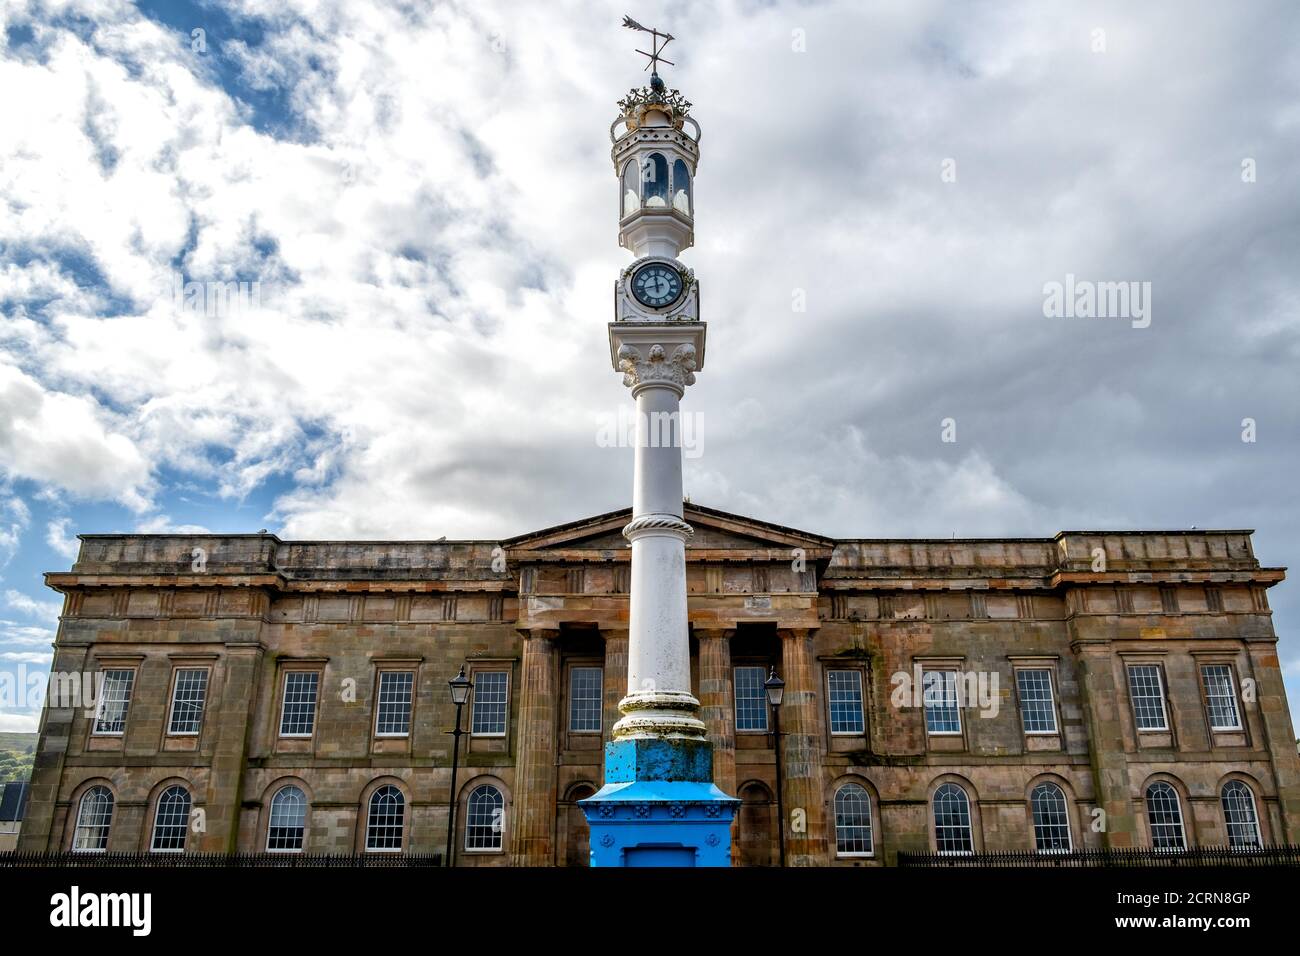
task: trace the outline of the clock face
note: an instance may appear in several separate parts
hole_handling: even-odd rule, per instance
[[[652,308],[662,308],[671,304],[679,298],[683,290],[683,281],[679,272],[672,267],[659,263],[651,263],[640,268],[632,277],[632,291],[636,299],[645,306]]]

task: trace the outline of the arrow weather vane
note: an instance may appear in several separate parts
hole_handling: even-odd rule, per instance
[[[622,24],[625,28],[650,33],[652,37],[652,52],[647,52],[638,49],[635,51],[648,58],[647,69],[654,67],[652,74],[657,76],[657,66],[659,62],[674,65],[673,61],[668,61],[661,56],[663,49],[675,38],[670,34],[661,32],[656,29],[645,27],[625,14]]]

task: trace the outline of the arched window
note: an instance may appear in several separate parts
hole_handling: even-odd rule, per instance
[[[871,856],[873,852],[873,842],[870,797],[865,788],[855,783],[847,783],[837,790],[834,797],[836,852],[838,856]]]
[[[276,792],[271,801],[267,837],[267,852],[302,852],[305,831],[306,797],[302,790],[295,785],[287,785]]]
[[[80,802],[72,848],[74,852],[98,852],[106,850],[114,805],[113,795],[106,786],[96,785],[85,791]]]
[[[622,176],[621,191],[622,195],[621,206],[621,217],[629,216],[640,208],[640,201],[637,166],[635,160],[629,160],[625,165]]]
[[[468,796],[465,832],[465,850],[500,850],[502,846],[504,801],[501,792],[495,786],[484,784],[474,789]]]
[[[1146,799],[1148,822],[1151,831],[1152,845],[1155,849],[1180,850],[1187,848],[1180,805],[1177,793],[1171,785],[1162,781],[1157,781],[1149,786],[1146,791]]]
[[[1262,842],[1253,794],[1250,788],[1241,781],[1233,780],[1224,785],[1221,792],[1221,801],[1228,834],[1229,846],[1234,847],[1261,847]]]
[[[651,153],[642,166],[642,187],[643,205],[649,208],[666,208],[668,204],[669,186],[668,163],[661,153]]]
[[[404,796],[398,788],[392,785],[385,785],[375,790],[370,798],[368,812],[366,850],[376,852],[401,852],[404,826]]]
[[[949,783],[938,787],[933,798],[933,806],[937,849],[939,853],[973,853],[973,843],[969,800],[964,790],[959,786]]]
[[[185,848],[191,805],[191,796],[184,786],[177,784],[167,788],[159,798],[157,803],[151,845],[151,852],[183,852]]]
[[[1068,852],[1073,850],[1066,798],[1060,787],[1050,783],[1041,783],[1031,791],[1031,802],[1036,848],[1039,853]]]
[[[690,175],[683,160],[677,159],[673,165],[672,189],[673,193],[673,207],[687,216],[691,215],[691,190]]]

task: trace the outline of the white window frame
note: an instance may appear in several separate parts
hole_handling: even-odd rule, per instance
[[[835,853],[838,858],[874,858],[876,845],[872,803],[870,791],[861,783],[850,781],[837,786],[832,795],[832,813]],[[839,850],[840,842],[839,835],[841,827],[839,821],[838,801],[841,793],[850,787],[856,787],[862,791],[862,798],[865,802],[866,816],[866,827],[858,826],[851,828],[857,830],[866,829],[866,841],[872,849],[865,851],[851,851]]]
[[[1073,852],[1073,830],[1070,814],[1069,797],[1061,786],[1051,781],[1042,781],[1034,786],[1030,792],[1030,822],[1034,837],[1035,852],[1042,854],[1049,855]],[[1055,790],[1061,798],[1067,847],[1063,849],[1042,847],[1039,840],[1039,825],[1035,814],[1034,795],[1040,791],[1049,788]],[[1053,826],[1058,824],[1047,824],[1047,826]]]
[[[1166,688],[1163,668],[1159,663],[1145,662],[1127,662],[1126,667],[1126,681],[1135,727],[1138,733],[1170,733],[1170,727],[1168,710],[1166,704]],[[1151,694],[1140,697],[1134,693],[1133,678],[1134,670],[1147,669],[1154,671],[1156,677],[1157,693],[1153,698]],[[1158,727],[1142,727],[1138,704],[1139,699],[1147,700],[1156,699],[1159,704],[1162,724]]]
[[[99,674],[103,675],[97,688],[99,698],[96,704],[95,716],[91,728],[92,736],[107,737],[123,737],[129,724],[131,703],[134,697],[134,688],[138,669],[134,667],[109,666],[100,668]],[[104,718],[105,707],[108,701],[104,691],[108,683],[109,673],[129,673],[121,718],[122,730],[101,730],[100,725]]]
[[[307,825],[307,812],[310,806],[306,793],[301,786],[294,783],[287,783],[277,788],[268,804],[265,850],[269,853],[288,854],[303,853],[305,849]],[[278,847],[274,849],[271,845],[272,830],[275,825],[275,816],[276,800],[288,789],[296,789],[302,798],[303,819],[299,846],[295,848]]]
[[[1186,818],[1182,806],[1182,799],[1177,788],[1167,781],[1158,780],[1149,783],[1143,792],[1143,801],[1152,848],[1158,852],[1185,852],[1190,846],[1187,834]],[[1151,790],[1162,785],[1172,794],[1174,810],[1177,814],[1177,828],[1181,846],[1156,847],[1156,825],[1167,828],[1175,825],[1167,822],[1158,824],[1152,818]]]
[[[471,698],[470,729],[470,737],[499,739],[507,736],[509,730],[511,698],[511,673],[508,668],[500,667],[490,667],[480,670],[474,670],[472,675],[473,685]],[[500,731],[475,731],[475,712],[478,701],[478,688],[480,680],[487,674],[499,674],[504,676],[504,697]]]
[[[860,737],[866,735],[865,694],[865,683],[862,670],[858,668],[848,667],[826,668],[827,720],[827,725],[832,737]],[[858,719],[861,726],[859,730],[834,730],[834,702],[831,677],[836,674],[851,674],[856,682],[858,713]]]
[[[922,667],[922,700],[927,736],[961,736],[963,732],[963,722],[960,689],[959,691],[958,669],[950,667],[938,667],[928,668]],[[929,674],[945,674],[951,678],[952,696],[953,703],[952,708],[956,715],[956,729],[950,730],[931,730],[930,725],[930,716],[931,709],[926,700],[926,679]],[[944,691],[944,709],[947,709],[947,687]],[[947,684],[947,677],[943,682]]]
[[[569,666],[568,697],[568,732],[574,734],[594,734],[598,735],[603,733],[604,682],[604,667],[597,664],[573,664]],[[574,704],[576,699],[574,695],[574,675],[579,671],[596,671],[599,676],[597,686],[599,692],[597,696],[596,728],[574,728]]]
[[[318,720],[321,695],[322,675],[320,671],[311,669],[295,669],[284,670],[281,686],[281,706],[278,725],[278,737],[286,739],[312,739]],[[301,732],[286,733],[284,729],[286,710],[288,703],[287,691],[289,680],[292,675],[315,675],[315,694],[312,706],[311,730],[305,733]]]
[[[1238,697],[1234,668],[1228,662],[1206,662],[1200,664],[1200,673],[1202,684],[1202,689],[1207,715],[1211,731],[1221,733],[1242,732],[1244,728],[1240,703]],[[1214,725],[1214,710],[1211,699],[1226,699],[1229,703],[1236,722],[1232,725]],[[1219,694],[1211,694],[1211,689],[1206,672],[1210,669],[1221,669],[1227,673],[1227,695]]]
[[[72,840],[71,851],[75,853],[106,853],[116,806],[116,801],[112,790],[105,784],[94,784],[86,789],[79,799]],[[86,802],[87,798],[101,790],[107,795],[108,805],[108,814],[105,822],[92,824],[85,822],[84,816],[88,808]],[[78,847],[78,840],[83,829],[102,830],[104,846],[88,847]]]
[[[155,804],[155,810],[150,835],[149,844],[151,853],[184,853],[189,841],[190,828],[193,811],[193,793],[189,788],[181,784],[169,784],[160,792]],[[182,847],[169,847],[161,848],[157,847],[159,820],[166,795],[177,788],[183,790],[186,796],[187,810],[182,828],[184,835]]]
[[[1254,848],[1263,848],[1263,837],[1259,814],[1258,803],[1255,797],[1254,788],[1243,781],[1236,779],[1231,779],[1224,782],[1220,789],[1219,795],[1221,812],[1224,818],[1225,830],[1229,846],[1235,850],[1244,850]],[[1245,826],[1239,821],[1230,821],[1228,814],[1229,810],[1224,801],[1225,794],[1229,787],[1239,787],[1246,792],[1251,814],[1254,832],[1254,844],[1233,843],[1232,826]]]
[[[382,784],[372,791],[366,801],[365,824],[365,853],[402,853],[406,843],[408,828],[410,821],[407,813],[409,802],[405,793],[398,787],[392,784]],[[401,820],[401,834],[398,847],[375,847],[371,845],[371,819],[374,803],[379,794],[390,787],[397,793],[401,800],[402,815]],[[391,824],[382,824],[386,829],[391,829]]]
[[[383,668],[378,672],[376,684],[374,734],[376,738],[393,739],[409,738],[414,720],[414,705],[416,685],[416,673],[412,668]],[[406,720],[407,730],[403,732],[390,731],[380,732],[380,722],[382,713],[384,677],[403,675],[410,677],[409,691],[406,702]]]
[[[1024,666],[1014,668],[1018,709],[1023,731],[1026,736],[1059,736],[1060,731],[1057,707],[1054,668],[1044,666]],[[1020,674],[1030,672],[1038,672],[1047,674],[1048,712],[1051,716],[1052,727],[1048,730],[1029,730],[1025,718],[1025,701],[1020,682]]]
[[[167,736],[174,737],[196,737],[200,735],[204,719],[206,715],[206,707],[211,680],[211,668],[204,666],[194,666],[186,665],[174,668],[172,680],[171,699],[167,720]],[[180,687],[180,675],[186,672],[202,672],[204,676],[202,702],[200,703],[196,729],[189,731],[178,731],[174,729],[177,700],[177,693]]]
[[[764,686],[766,670],[762,665],[742,664],[733,666],[732,674],[733,692],[733,721],[735,733],[740,734],[771,734],[771,709]],[[763,724],[762,728],[740,726],[740,682],[737,675],[742,671],[759,671],[759,677],[758,688],[761,696],[745,700],[757,699],[761,701]]]
[[[468,793],[466,797],[463,830],[463,851],[472,854],[492,854],[505,852],[506,804],[504,790],[494,782],[488,781],[473,787]],[[474,795],[485,788],[489,788],[495,791],[500,802],[500,826],[496,833],[496,846],[470,846],[471,804]]]

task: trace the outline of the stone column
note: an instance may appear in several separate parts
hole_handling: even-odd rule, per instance
[[[1276,637],[1271,635],[1265,640],[1248,640],[1247,647],[1256,684],[1256,703],[1243,705],[1256,707],[1264,729],[1264,739],[1257,743],[1267,748],[1271,757],[1282,820],[1282,832],[1272,834],[1272,842],[1300,843],[1300,758],[1297,754],[1277,650]],[[1261,817],[1266,811],[1257,809]]]
[[[715,785],[728,795],[736,795],[734,700],[730,648],[730,640],[736,631],[729,629],[705,629],[697,628],[693,631],[697,638],[699,651],[701,717],[706,725],[708,739],[713,746],[713,772]]]
[[[254,711],[258,700],[263,647],[259,640],[226,643],[222,687],[212,716],[215,721],[215,740],[205,799],[206,830],[198,842],[202,852],[232,852],[238,849],[239,822],[242,800],[242,784]]]
[[[548,866],[554,863],[553,838],[556,818],[557,754],[557,667],[559,630],[534,629],[524,637],[521,673],[519,722],[514,801],[515,815],[511,842],[512,864],[518,866]]]
[[[825,824],[820,693],[816,682],[812,641],[813,630],[806,628],[780,629],[782,645],[782,677],[786,684],[780,715],[782,734],[784,820],[780,823],[785,828],[787,866],[821,866],[829,863]]]
[[[602,715],[602,741],[607,744],[613,739],[613,727],[620,717],[619,706],[626,690],[626,678],[628,662],[628,649],[629,637],[627,629],[602,629],[601,633],[605,642]],[[602,761],[602,775],[604,770],[604,761]]]
[[[91,719],[88,715],[77,721],[77,711],[84,702],[79,693],[73,695],[71,687],[65,687],[62,698],[55,700],[59,684],[51,680],[50,694],[41,717],[37,748],[34,756],[27,809],[18,839],[17,849],[23,851],[51,851],[61,849],[62,832],[54,832],[56,809],[65,761],[74,727],[84,732],[84,721]],[[89,644],[57,643],[51,668],[51,674],[85,674]],[[67,811],[75,815],[76,806]]]
[[[1080,693],[1088,737],[1096,803],[1105,813],[1102,837],[1107,848],[1130,848],[1138,845],[1138,829],[1128,765],[1128,744],[1120,709],[1127,705],[1127,687],[1117,686],[1112,648],[1107,639],[1076,639],[1070,644],[1077,664]],[[1092,825],[1088,818],[1084,825]]]

